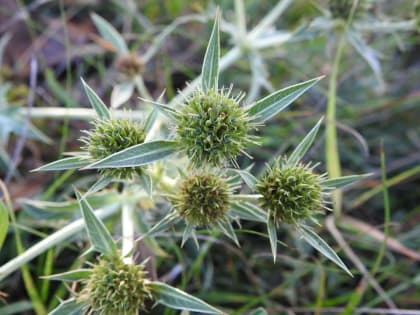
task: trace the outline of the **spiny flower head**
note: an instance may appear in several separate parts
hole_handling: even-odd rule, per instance
[[[116,256],[110,257],[101,256],[98,263],[93,266],[91,276],[85,280],[86,284],[78,297],[81,302],[87,302],[90,307],[90,311],[100,315],[131,314],[137,314],[139,309],[145,309],[146,303],[152,300],[152,294],[149,282],[145,277],[144,265],[125,264],[120,257]]]
[[[333,18],[335,19],[339,19],[346,20],[348,19],[352,10],[354,0],[330,0],[329,3],[329,9]],[[354,17],[359,17],[369,9],[369,4],[367,0],[359,0],[357,4],[357,6],[354,13]]]
[[[257,190],[262,196],[260,200],[261,207],[269,211],[275,223],[285,222],[291,224],[295,224],[303,220],[310,218],[319,211],[323,204],[323,196],[324,196],[322,184],[324,180],[324,175],[318,175],[313,172],[313,167],[299,163],[294,164],[290,164],[285,160],[280,160],[275,162],[273,166],[269,167],[265,175],[257,183]]]
[[[230,96],[230,89],[229,91],[210,89],[205,92],[200,90],[196,91],[191,97],[187,98],[178,116],[176,131],[179,142],[189,158],[193,166],[198,167],[207,164],[213,166],[221,166],[229,161],[234,161],[239,154],[244,152],[245,147],[250,143],[255,142],[253,137],[247,134],[251,126],[250,118],[244,109],[239,104],[242,94],[235,98]]]
[[[171,201],[175,209],[179,214],[189,224],[195,226],[206,226],[214,224],[224,218],[230,208],[232,190],[236,188],[228,184],[226,179],[218,175],[206,171],[190,175],[182,180],[176,195],[170,196]]]
[[[93,122],[93,129],[89,131],[85,131],[86,136],[82,137],[81,141],[85,143],[84,149],[87,150],[91,157],[95,160],[100,160],[105,158],[112,154],[133,146],[144,142],[146,134],[143,125],[128,119],[111,119],[107,120],[101,118]],[[130,179],[135,175],[141,175],[144,170],[140,167],[124,167],[122,168],[116,168],[102,169],[100,170],[104,175],[124,179]]]

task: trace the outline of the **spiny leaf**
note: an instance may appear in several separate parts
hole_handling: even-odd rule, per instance
[[[316,78],[294,85],[288,87],[281,90],[275,92],[251,105],[247,110],[249,115],[253,118],[252,122],[259,124],[263,123],[270,118],[274,116],[287,107],[294,101],[320,80],[324,77],[322,76]]]
[[[158,222],[148,231],[141,237],[143,238],[149,236],[151,236],[159,232],[167,230],[170,225],[175,223],[179,220],[179,216],[177,212],[173,211],[168,213],[165,217]]]
[[[78,270],[73,270],[66,272],[51,275],[42,277],[41,278],[50,280],[63,281],[69,281],[71,282],[76,281],[87,278],[92,274],[92,270],[90,269],[76,269]]]
[[[320,126],[323,120],[323,118],[321,118],[317,123],[311,130],[303,139],[297,146],[288,159],[288,163],[293,164],[298,163],[302,158],[308,150],[312,144],[318,132]]]
[[[128,54],[128,49],[126,43],[124,39],[116,29],[107,21],[100,16],[94,13],[91,13],[91,17],[95,25],[98,29],[102,37],[111,43],[120,54]]]
[[[240,219],[259,222],[267,222],[267,214],[261,209],[254,205],[250,203],[244,202],[237,202],[232,204],[231,208],[230,213],[232,217],[236,216],[240,218]]]
[[[371,175],[372,174],[364,174],[360,175],[352,175],[335,178],[330,179],[326,180],[323,182],[323,186],[327,187],[336,188],[340,188],[352,183],[360,180]]]
[[[81,78],[82,83],[87,96],[92,107],[97,113],[100,119],[110,119],[111,117],[109,110],[103,102],[91,87],[85,82],[83,78]]]
[[[334,251],[324,240],[311,229],[304,225],[299,225],[298,229],[304,240],[326,257],[336,264],[345,271],[351,276],[352,276],[351,272]]]
[[[189,310],[195,312],[199,312],[207,314],[224,314],[223,312],[201,300],[178,289],[170,286],[166,284],[159,282],[152,282],[151,287],[153,295],[156,299],[157,303],[167,306],[171,308],[185,310]]]
[[[101,176],[98,181],[93,184],[85,194],[85,196],[90,195],[88,194],[93,194],[101,190],[106,187],[109,183],[111,183],[113,179],[111,177]]]
[[[276,226],[274,222],[275,221],[271,219],[269,214],[269,218],[267,222],[267,228],[270,244],[274,263],[276,262],[277,250],[277,231]]]
[[[117,108],[119,107],[129,100],[132,95],[134,90],[134,86],[133,83],[129,82],[124,82],[114,86],[113,90],[112,90],[110,103],[112,108]]]
[[[109,232],[106,228],[102,221],[96,216],[93,210],[89,204],[83,196],[77,191],[75,193],[78,200],[81,211],[85,221],[85,225],[88,235],[93,247],[93,249],[101,253],[111,256],[118,255],[118,251],[116,245]]]
[[[83,304],[77,302],[75,298],[72,298],[60,303],[56,308],[49,313],[49,315],[81,315],[84,313],[84,309],[88,307],[87,306]]]
[[[31,171],[55,171],[72,169],[76,169],[87,166],[87,165],[92,162],[86,157],[77,156],[65,158],[49,163],[38,168]]]
[[[221,12],[217,11],[211,35],[208,44],[203,62],[201,78],[202,82],[202,90],[206,91],[210,89],[217,89],[218,87],[219,64],[220,54],[220,42],[219,25],[220,13]]]
[[[232,225],[230,221],[229,220],[225,218],[226,219],[219,220],[217,223],[218,226],[226,236],[233,240],[235,244],[239,247],[240,247],[239,242],[236,235]]]
[[[160,160],[174,153],[178,150],[178,143],[174,141],[160,140],[148,142],[133,146],[113,154],[104,159],[91,164],[85,167],[87,169],[114,168],[140,166],[149,164],[158,160]]]

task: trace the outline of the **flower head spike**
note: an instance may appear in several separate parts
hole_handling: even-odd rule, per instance
[[[78,297],[79,302],[88,304],[91,311],[95,311],[98,314],[103,315],[126,314],[133,314],[137,313],[139,309],[145,310],[147,302],[152,302],[152,293],[149,280],[145,276],[144,265],[125,264],[120,257],[116,256],[109,257],[101,256],[98,263],[93,265],[90,276],[84,280],[85,286]]]
[[[93,122],[93,130],[85,131],[86,135],[80,139],[86,144],[84,148],[94,160],[101,160],[112,154],[128,148],[135,145],[143,143],[145,139],[145,131],[143,125],[127,119],[114,119],[98,119]],[[144,172],[142,167],[125,167],[121,168],[104,168],[100,170],[104,175],[124,179],[130,179],[135,175],[140,175]]]

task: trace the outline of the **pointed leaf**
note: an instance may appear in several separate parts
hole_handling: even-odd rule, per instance
[[[335,188],[335,189],[343,187],[349,184],[353,183],[371,175],[372,174],[365,174],[361,175],[352,175],[335,178],[326,180],[322,183],[323,186],[328,187]]]
[[[163,283],[157,282],[152,282],[151,285],[153,295],[156,299],[157,303],[167,306],[174,309],[187,310],[209,314],[224,314],[223,312],[215,308],[203,301],[187,293]]]
[[[299,162],[308,150],[312,144],[318,132],[320,126],[323,120],[323,118],[321,118],[317,123],[311,130],[302,140],[297,146],[290,156],[289,155],[288,161],[290,164],[294,164]]]
[[[178,148],[177,141],[157,140],[133,146],[111,155],[106,158],[87,166],[86,169],[112,168],[129,167],[140,166],[149,164],[158,160],[160,160],[176,152]]]
[[[163,219],[158,222],[148,231],[141,237],[143,238],[149,236],[151,236],[157,233],[167,230],[170,225],[174,224],[179,220],[179,216],[177,212],[173,211],[167,214]]]
[[[145,122],[144,127],[146,134],[148,134],[152,128],[155,122],[158,115],[158,110],[155,108],[153,108],[153,109],[147,117]]]
[[[9,221],[9,217],[8,210],[5,204],[0,199],[0,251],[2,247],[2,246],[8,232]]]
[[[143,188],[149,196],[150,197],[152,197],[152,189],[153,191],[152,178],[147,174],[143,173],[140,177],[140,182]]]
[[[187,224],[184,230],[181,245],[181,247],[183,247],[188,239],[192,236],[192,232],[193,234],[195,230],[195,227],[193,225]]]
[[[134,86],[133,83],[129,82],[124,82],[114,86],[114,87],[111,94],[111,100],[110,100],[112,109],[113,108],[117,108],[119,107],[129,100],[132,95],[134,90]]]
[[[111,116],[109,111],[105,104],[103,102],[91,87],[85,82],[83,78],[81,78],[82,83],[86,94],[92,107],[96,111],[99,118],[102,119],[110,119]]]
[[[102,37],[112,44],[115,48],[120,54],[128,54],[128,49],[126,43],[124,39],[121,35],[110,23],[100,16],[92,12],[91,17]]]
[[[267,222],[267,229],[270,242],[271,249],[273,257],[274,263],[276,262],[277,250],[277,231],[276,226],[273,220],[269,218]]]
[[[56,308],[49,313],[49,315],[82,315],[84,312],[84,308],[87,308],[87,306],[83,304],[79,303],[77,303],[75,298],[72,298],[60,303]]]
[[[249,315],[268,315],[268,313],[261,307],[257,309],[248,314]]]
[[[334,251],[324,240],[311,229],[306,226],[302,225],[298,227],[298,230],[301,234],[304,240],[326,257],[329,259],[345,271],[351,276],[352,276],[351,272]]]
[[[220,44],[219,23],[220,15],[219,11],[217,11],[211,35],[208,44],[204,58],[203,62],[201,83],[203,92],[211,89],[217,89],[218,87],[219,66],[220,52]]]
[[[92,274],[92,270],[90,269],[76,269],[78,270],[73,270],[66,272],[51,275],[42,277],[41,278],[50,280],[63,281],[69,281],[71,282],[76,281],[87,278]]]
[[[177,111],[171,107],[168,106],[164,104],[160,103],[156,101],[148,100],[140,97],[138,98],[147,103],[149,103],[158,111],[166,117],[173,121],[175,121],[179,115]]]
[[[90,195],[88,194],[93,194],[101,190],[107,186],[107,185],[113,181],[113,178],[104,176],[101,176],[98,181],[93,184],[85,194],[85,196]]]
[[[267,222],[267,213],[253,204],[245,202],[238,202],[232,204],[230,212],[232,216],[236,216],[240,218],[240,219],[258,222]]]
[[[83,196],[76,190],[76,196],[78,200],[81,211],[85,221],[85,225],[88,235],[93,247],[93,249],[99,252],[110,256],[114,255],[118,255],[117,247],[109,232],[106,228],[102,221],[96,216],[93,210],[89,204]]]
[[[88,157],[74,156],[75,157],[71,157],[65,158],[49,163],[38,168],[31,171],[55,171],[73,169],[77,169],[89,165],[91,162]]]
[[[232,225],[230,221],[226,218],[223,219],[218,221],[217,224],[224,234],[232,240],[233,240],[235,244],[239,247],[240,247],[239,242],[236,235]]]
[[[248,187],[252,190],[254,190],[257,180],[258,179],[249,172],[250,171],[244,170],[234,169],[233,171],[241,176],[241,177]]]
[[[320,80],[324,77],[321,76],[283,89],[275,92],[251,105],[247,110],[249,115],[253,118],[252,122],[259,124],[263,123],[270,118],[274,116],[287,107],[294,101]]]

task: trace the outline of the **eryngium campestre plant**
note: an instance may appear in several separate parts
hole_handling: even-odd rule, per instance
[[[172,203],[175,209],[178,213],[189,225],[196,226],[207,226],[215,224],[224,218],[229,210],[231,205],[231,198],[233,187],[229,185],[225,179],[218,175],[208,172],[196,173],[182,179],[176,194],[170,197]]]
[[[88,279],[83,280],[86,284],[78,297],[78,301],[89,304],[89,314],[93,312],[100,315],[133,314],[137,314],[139,309],[145,310],[147,302],[152,302],[152,292],[149,284],[149,280],[145,278],[144,265],[127,264],[122,261],[121,257],[117,256],[106,257],[102,255],[97,264],[93,265],[92,272]]]
[[[105,158],[112,154],[133,146],[144,142],[146,134],[143,126],[137,122],[127,119],[98,119],[93,122],[94,128],[88,131],[84,131],[86,135],[80,139],[85,143],[84,148],[94,160],[100,160]],[[140,176],[143,172],[143,167],[124,167],[122,168],[106,168],[99,170],[103,175],[123,179],[131,179],[136,175]]]
[[[232,161],[235,165],[235,158],[241,153],[245,153],[244,149],[250,143],[255,143],[255,137],[248,135],[249,129],[254,126],[250,123],[250,118],[247,113],[239,104],[244,94],[240,94],[236,97],[231,97],[231,90],[224,90],[210,89],[206,91],[198,90],[186,99],[177,118],[177,122],[176,131],[179,142],[183,150],[189,158],[193,166],[198,167],[207,164],[214,166],[221,166],[227,162]]]
[[[325,179],[325,175],[318,175],[313,172],[314,167],[309,164],[305,165],[301,163],[288,163],[286,159],[276,160],[273,166],[268,166],[266,173],[257,183],[256,187],[258,192],[262,195],[260,202],[261,207],[270,213],[271,219],[277,224],[284,222],[290,224],[296,224],[301,221],[312,218],[323,206],[325,193],[323,191],[322,183]]]

